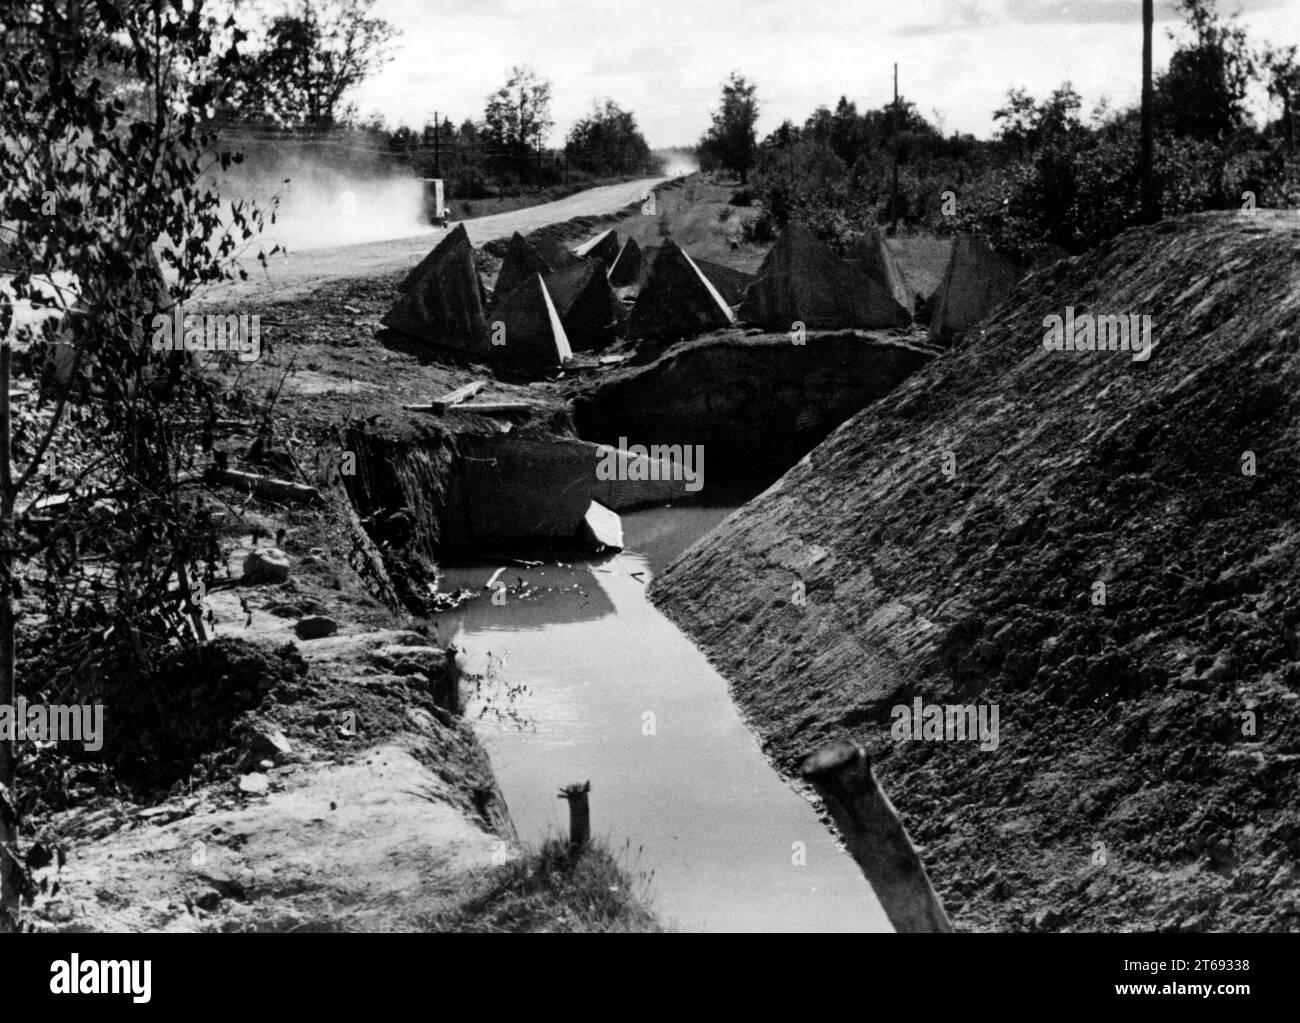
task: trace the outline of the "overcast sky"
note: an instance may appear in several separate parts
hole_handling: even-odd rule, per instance
[[[900,64],[900,92],[947,132],[957,130],[987,137],[992,131],[991,113],[1014,85],[1041,97],[1067,78],[1083,96],[1086,112],[1105,95],[1117,106],[1137,101],[1141,49],[1140,0],[670,0],[379,0],[374,12],[399,28],[393,60],[353,96],[363,116],[378,110],[391,125],[421,126],[438,111],[457,120],[481,118],[486,96],[504,83],[512,64],[528,64],[553,82],[554,131],[548,143],[559,146],[572,122],[590,109],[593,98],[608,96],[633,112],[652,147],[696,143],[728,73],[735,68],[758,83],[761,106],[760,138],[788,117],[800,123],[818,105],[846,95],[863,109],[889,102],[893,61]],[[1300,44],[1300,0],[1241,0],[1242,21],[1254,43]],[[1156,0],[1155,67],[1164,67],[1172,50],[1166,30],[1177,25],[1172,2]],[[1236,9],[1232,0],[1220,0],[1220,10]]]

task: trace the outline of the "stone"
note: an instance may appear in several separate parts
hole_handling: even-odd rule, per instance
[[[269,792],[270,779],[266,774],[259,772],[252,772],[238,777],[238,791],[251,795],[262,795]]]
[[[321,615],[310,615],[299,620],[294,627],[299,638],[305,640],[324,638],[335,634],[338,630],[338,623],[331,618]]]
[[[267,547],[252,550],[244,559],[241,579],[248,584],[276,584],[286,582],[289,577],[289,560],[286,554],[277,548]]]
[[[295,620],[299,619],[306,613],[304,609],[295,604],[285,603],[277,603],[269,606],[265,609],[268,614],[281,618]]]
[[[278,762],[292,756],[292,745],[281,730],[271,725],[259,722],[249,728],[244,739],[244,762]]]

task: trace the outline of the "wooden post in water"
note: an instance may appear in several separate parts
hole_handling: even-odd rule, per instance
[[[895,930],[902,933],[949,933],[953,930],[921,861],[894,807],[879,787],[864,749],[841,739],[805,758],[800,768],[800,775],[814,785],[840,830],[849,851],[866,876]]]
[[[569,804],[570,818],[570,851],[575,854],[581,852],[590,842],[590,816],[588,796],[590,789],[590,780],[582,784],[572,784],[561,790],[558,797],[566,800]]]
[[[462,712],[459,683],[460,674],[456,659],[459,651],[455,644],[449,644],[444,653],[444,663],[440,670],[435,666],[430,672],[432,694],[435,705],[453,715],[459,716]]]

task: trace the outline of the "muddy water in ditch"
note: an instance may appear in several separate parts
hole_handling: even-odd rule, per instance
[[[630,843],[626,866],[653,876],[649,893],[661,919],[683,930],[778,931],[889,931],[882,909],[857,867],[818,819],[811,805],[773,770],[731,700],[725,682],[692,644],[645,596],[648,579],[727,515],[725,509],[685,508],[634,513],[623,516],[627,552],[599,562],[507,569],[500,578],[509,588],[502,606],[484,596],[438,622],[443,637],[454,634],[472,672],[491,674],[485,693],[470,704],[521,839],[533,843],[567,832],[567,804],[555,797],[560,786],[590,779],[593,832],[617,850]],[[446,587],[482,588],[498,565],[448,570]]]

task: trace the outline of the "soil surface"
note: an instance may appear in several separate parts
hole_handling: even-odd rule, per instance
[[[1028,277],[982,328],[842,426],[786,475],[679,559],[654,585],[653,596],[696,640],[723,673],[775,759],[786,770],[833,737],[847,735],[866,747],[959,930],[1300,930],[1300,565],[1300,223],[1294,214],[1260,213],[1198,215],[1135,231]],[[1082,313],[1151,314],[1157,347],[1148,363],[1127,353],[1045,351],[1044,318]],[[891,708],[928,703],[999,706],[997,750],[981,751],[977,742],[893,739]]]

